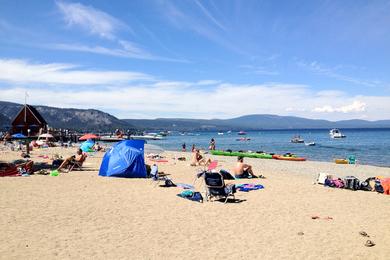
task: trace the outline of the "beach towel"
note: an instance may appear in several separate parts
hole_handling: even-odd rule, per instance
[[[264,189],[264,186],[260,184],[240,184],[236,185],[237,190],[244,192],[248,192],[252,190],[255,190]]]
[[[180,197],[183,198],[184,198],[189,200],[198,202],[203,203],[203,197],[200,192],[196,192],[192,190],[186,190],[176,195]]]
[[[190,185],[191,184],[180,183],[176,183],[176,186],[184,189],[190,189],[188,190],[194,189],[194,186]]]

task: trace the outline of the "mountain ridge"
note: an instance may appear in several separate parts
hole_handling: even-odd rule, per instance
[[[241,116],[229,119],[206,119],[172,118],[140,119],[120,119],[108,113],[95,109],[60,108],[38,105],[34,106],[45,119],[50,126],[57,128],[65,128],[79,130],[102,131],[111,131],[117,128],[123,129],[144,130],[165,130],[188,131],[223,131],[256,130],[287,129],[318,129],[341,128],[390,128],[390,120],[384,120],[370,121],[357,119],[334,121],[319,119],[310,119],[293,116],[281,116],[269,114],[253,114]],[[10,125],[11,121],[19,111],[23,105],[10,102],[0,101],[0,127],[5,128]]]

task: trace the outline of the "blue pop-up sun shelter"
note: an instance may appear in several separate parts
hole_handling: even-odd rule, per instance
[[[143,141],[139,142],[134,142],[134,140],[125,140],[118,143],[109,149],[104,156],[100,167],[99,174],[101,176],[115,177],[136,178],[146,178],[146,169],[144,160]]]

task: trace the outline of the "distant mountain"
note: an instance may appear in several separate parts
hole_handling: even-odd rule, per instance
[[[124,129],[131,128],[131,125],[107,113],[98,110],[92,109],[59,108],[44,106],[34,106],[37,110],[45,119],[50,127],[59,128],[63,128],[81,130],[85,130],[106,131],[118,128]],[[10,123],[20,110],[22,108],[21,104],[0,101],[0,114],[9,120],[8,127]]]
[[[232,131],[247,130],[276,129],[312,129],[335,128],[390,128],[390,120],[373,121],[357,120],[347,120],[334,122],[326,120],[309,119],[289,116],[282,116],[262,114],[256,115],[248,115],[235,118],[222,120],[220,119],[213,119],[209,120],[199,119],[161,118],[149,120],[145,119],[123,119],[123,121],[136,126],[150,130],[166,130],[189,131],[204,130],[219,131],[234,130]]]
[[[64,128],[80,130],[103,131],[111,131],[116,128],[125,129],[150,130],[148,131],[161,130],[192,131],[227,131],[274,129],[307,129],[352,128],[390,128],[390,120],[371,121],[361,120],[347,120],[332,122],[333,121],[311,119],[289,116],[281,116],[264,114],[248,115],[230,119],[212,119],[208,120],[204,119],[168,118],[146,119],[119,119],[107,113],[93,109],[58,108],[45,106],[34,106],[45,119],[50,126],[57,128]],[[0,101],[0,127],[9,126],[11,122],[21,108],[21,104]]]

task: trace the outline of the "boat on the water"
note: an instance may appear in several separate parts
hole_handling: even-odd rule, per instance
[[[340,130],[335,128],[336,129],[331,129],[329,133],[330,137],[333,138],[345,138],[346,136],[342,134]]]
[[[291,142],[292,143],[304,143],[304,139],[303,139],[298,135],[299,136],[295,136],[290,140]]]
[[[314,142],[308,142],[304,144],[307,146],[314,146],[317,144]]]
[[[137,140],[160,140],[164,139],[163,136],[159,135],[154,135],[148,134],[150,135],[130,135],[130,139]]]
[[[236,141],[249,141],[252,139],[244,137],[242,138],[237,138]]]
[[[248,134],[244,131],[240,131],[239,130],[238,135],[245,135]]]
[[[220,135],[224,135],[224,133],[223,132],[219,132],[216,134]]]

